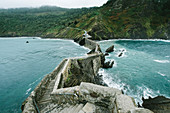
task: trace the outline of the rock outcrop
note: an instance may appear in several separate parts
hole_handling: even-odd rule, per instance
[[[105,52],[110,53],[108,52],[113,52],[114,50],[114,45],[110,46],[112,47],[107,48]]]
[[[154,98],[144,99],[143,100],[143,104],[142,105],[143,107],[151,110],[155,113],[170,113],[170,99],[166,98],[163,96],[158,96]]]
[[[114,61],[107,61],[109,62],[105,62],[103,66],[103,68],[112,68],[114,63]]]

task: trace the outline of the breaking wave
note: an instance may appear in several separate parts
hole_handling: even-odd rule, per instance
[[[162,63],[170,63],[170,61],[168,60],[154,60],[155,62]]]

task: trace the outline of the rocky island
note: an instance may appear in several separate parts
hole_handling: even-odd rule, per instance
[[[98,74],[99,68],[103,67],[105,63],[105,55],[101,52],[100,45],[93,41],[87,38],[81,38],[74,40],[78,43],[94,51],[86,56],[78,58],[71,58],[65,59],[57,66],[53,72],[45,76],[36,88],[32,91],[30,95],[23,103],[21,108],[24,113],[154,113],[148,109],[142,108],[138,108],[133,98],[123,94],[121,90],[104,86],[103,87],[104,83],[102,83]]]

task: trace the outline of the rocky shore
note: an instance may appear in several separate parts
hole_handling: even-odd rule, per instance
[[[120,90],[113,88],[108,87],[102,82],[101,77],[98,73],[99,69],[103,67],[109,63],[105,62],[105,55],[101,52],[100,45],[93,41],[87,38],[80,38],[73,40],[83,46],[87,47],[87,48],[91,49],[87,56],[81,57],[64,59],[55,69],[53,72],[45,76],[36,88],[32,91],[30,95],[23,103],[21,108],[24,113],[154,113],[147,109],[142,108],[138,108],[135,103],[133,98],[123,94]]]

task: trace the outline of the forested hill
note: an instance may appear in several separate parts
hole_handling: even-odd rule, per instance
[[[82,30],[86,30],[89,34],[93,36],[93,39],[101,40],[104,39],[122,38],[141,39],[143,38],[148,39],[156,38],[163,39],[170,39],[170,0],[110,0],[101,7],[97,7],[76,9],[69,9],[57,7],[48,6],[44,6],[39,8],[30,8],[8,9],[0,9],[0,36],[34,36],[56,38],[76,38],[81,36],[85,32]]]

